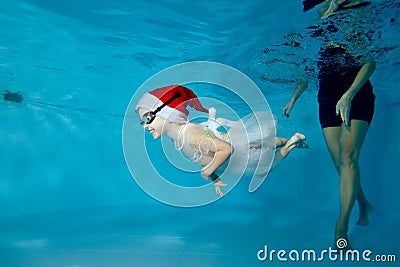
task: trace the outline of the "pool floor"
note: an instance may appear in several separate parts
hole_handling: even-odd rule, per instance
[[[336,211],[332,210],[286,210],[275,209],[273,214],[268,213],[269,206],[264,207],[245,205],[232,207],[230,210],[219,204],[189,209],[171,207],[162,204],[150,206],[133,206],[80,210],[10,218],[0,222],[1,235],[0,246],[0,256],[3,266],[98,266],[246,266],[265,266],[291,264],[306,264],[311,262],[279,262],[277,258],[259,261],[256,254],[267,245],[269,250],[299,250],[312,249],[318,252],[333,246],[333,236],[328,229],[332,229]],[[362,251],[368,249],[377,254],[398,254],[399,241],[389,237],[400,236],[400,231],[396,226],[399,222],[372,212],[370,225],[366,227],[355,226],[353,221],[349,236],[352,248]],[[332,262],[327,257],[324,261],[315,263],[327,266],[340,266],[341,262]],[[347,267],[357,262],[347,262]],[[252,215],[243,217],[244,213]]]

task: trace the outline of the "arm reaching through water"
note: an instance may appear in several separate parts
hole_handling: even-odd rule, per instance
[[[290,115],[291,110],[292,110],[295,103],[302,94],[307,88],[308,87],[308,83],[303,81],[298,83],[294,92],[288,103],[283,107],[282,111],[282,115],[288,118]]]

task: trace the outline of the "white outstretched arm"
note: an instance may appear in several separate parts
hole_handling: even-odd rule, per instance
[[[229,141],[229,137],[228,137],[219,131],[218,130],[219,127],[224,126],[231,127],[233,126],[235,122],[222,118],[220,118],[216,119],[216,109],[213,107],[209,109],[209,117],[207,121],[201,124],[207,128],[208,130],[214,134],[214,136],[224,141],[230,142]]]
[[[223,126],[232,127],[235,122],[224,118],[217,118],[216,120],[216,109],[213,107],[209,109],[209,118],[207,122],[206,121],[205,126],[209,127],[211,129],[216,129],[221,126]]]
[[[232,121],[227,119],[221,118],[219,118],[215,120],[219,123],[219,124],[224,126],[231,127],[234,125],[235,121]]]

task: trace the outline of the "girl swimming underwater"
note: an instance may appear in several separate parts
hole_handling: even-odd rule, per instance
[[[287,157],[291,150],[296,147],[303,148],[309,147],[304,143],[305,135],[298,133],[294,134],[290,139],[275,136],[275,118],[268,112],[258,112],[248,115],[237,121],[231,121],[221,118],[215,119],[216,113],[215,108],[205,109],[196,96],[189,88],[179,85],[172,85],[156,89],[143,95],[136,106],[136,110],[139,114],[141,123],[145,129],[149,131],[153,138],[157,139],[164,135],[170,136],[176,149],[180,150],[186,157],[202,166],[201,175],[206,180],[212,180],[217,194],[224,196],[221,187],[228,186],[220,180],[219,174],[225,171],[229,165],[228,171],[242,173],[252,173],[259,177],[265,177],[271,171],[276,168],[283,159]],[[208,122],[201,124],[192,123],[188,121],[189,112],[186,107],[189,106],[198,111],[208,113],[209,117]],[[220,125],[229,128],[226,134],[217,130]]]

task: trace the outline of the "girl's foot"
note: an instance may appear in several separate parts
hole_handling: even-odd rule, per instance
[[[287,141],[288,142],[284,145],[291,148],[309,148],[309,146],[303,142],[306,140],[306,136],[300,133],[296,133]]]
[[[285,158],[293,148],[300,147],[304,147],[304,145],[308,146],[305,144],[303,142],[306,138],[303,134],[299,133],[297,133],[293,135],[279,151],[282,157]]]
[[[299,137],[301,140],[301,142],[299,142],[296,144],[296,148],[309,148],[309,146],[305,143],[304,142],[306,139],[305,135],[304,135],[300,133],[295,133],[295,136]]]
[[[304,135],[300,133],[296,133],[287,141],[286,145],[289,146],[291,146],[296,145],[302,142],[307,139],[306,138],[305,135]]]

